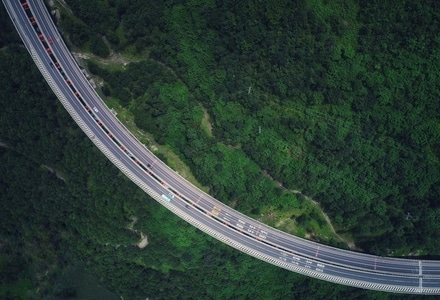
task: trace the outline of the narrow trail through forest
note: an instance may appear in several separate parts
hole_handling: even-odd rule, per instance
[[[349,249],[357,251],[362,251],[362,249],[358,248],[355,244],[354,242],[349,241],[343,237],[338,234],[334,228],[329,217],[328,216],[317,201],[305,195],[300,191],[296,190],[292,190],[287,188],[282,185],[282,183],[272,178],[268,173],[264,171],[264,175],[271,179],[272,181],[276,182],[279,187],[286,191],[291,193],[300,195],[306,199],[307,200],[313,203],[319,210],[320,211],[333,234],[338,238],[338,240],[346,244],[349,248]]]

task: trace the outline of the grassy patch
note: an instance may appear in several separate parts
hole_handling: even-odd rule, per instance
[[[203,108],[203,117],[201,121],[201,126],[204,131],[209,137],[213,137],[212,130],[212,125],[210,121],[210,117],[206,108]]]
[[[357,43],[357,35],[360,25],[357,20],[357,16],[359,9],[359,5],[353,1],[347,0],[328,1],[320,0],[306,0],[309,7],[315,14],[319,18],[326,21],[332,25],[332,30],[339,35],[340,34],[338,48],[345,53],[344,54],[350,58],[354,56]]]
[[[123,62],[105,60],[92,57],[92,58],[88,59],[102,68],[105,69],[110,72],[123,71],[127,70],[126,69],[126,63],[121,63]]]
[[[263,208],[259,220],[268,225],[288,233],[290,233],[303,238],[313,238],[327,243],[332,240],[339,240],[328,225],[320,210],[312,203],[306,200],[305,200],[299,208],[293,208],[291,207],[283,209],[270,206]],[[300,224],[301,217],[303,220]]]

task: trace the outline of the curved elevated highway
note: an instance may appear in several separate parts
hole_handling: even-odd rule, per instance
[[[158,202],[189,223],[219,240],[243,252],[270,263],[301,274],[336,283],[368,289],[400,293],[417,294],[440,294],[440,261],[434,261],[381,257],[343,250],[310,241],[293,236],[263,224],[236,211],[198,189],[167,166],[142,145],[117,119],[106,106],[89,83],[64,43],[42,0],[2,0],[15,27],[34,61],[55,94],[75,121],[98,148],[129,178]]]

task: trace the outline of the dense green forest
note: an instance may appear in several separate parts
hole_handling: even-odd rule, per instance
[[[63,15],[62,23],[73,46],[91,51],[102,57],[109,56],[110,50],[147,58],[118,72],[93,61],[89,63],[90,71],[107,81],[102,91],[133,112],[137,126],[153,134],[157,142],[170,146],[189,165],[200,182],[210,187],[211,194],[244,212],[257,217],[264,206],[282,209],[304,205],[302,199],[283,193],[263,171],[290,189],[297,189],[319,201],[330,216],[339,232],[352,234],[357,244],[366,251],[383,254],[399,251],[437,255],[439,247],[439,103],[438,3],[434,1],[401,1],[390,4],[385,1],[269,1],[261,3],[249,1],[148,1],[75,1],[68,2],[78,19]],[[12,299],[68,299],[79,295],[67,277],[60,275],[79,262],[104,286],[127,299],[188,299],[192,298],[223,299],[399,299],[399,296],[354,289],[307,278],[261,262],[223,245],[178,219],[144,194],[104,158],[70,118],[51,92],[21,44],[3,8],[0,9],[0,59],[0,143],[0,181],[2,209],[0,213],[0,297]],[[302,227],[311,232],[313,216],[291,216]],[[140,241],[140,234],[128,228],[137,219],[133,228],[148,235],[149,245],[141,250],[134,245]],[[206,109],[212,122],[212,131],[200,126]]]
[[[440,135],[438,90],[440,61],[438,30],[438,1],[399,1],[391,4],[384,1],[286,1],[255,3],[251,1],[151,1],[147,6],[141,1],[120,1],[96,2],[91,10],[87,1],[72,1],[71,8],[89,30],[110,37],[110,46],[115,50],[135,54],[147,53],[148,58],[117,72],[90,61],[89,69],[106,81],[105,94],[116,98],[134,114],[137,126],[153,134],[158,143],[167,144],[191,166],[196,176],[216,197],[248,214],[258,213],[264,205],[279,208],[302,205],[298,199],[284,199],[263,172],[267,173],[288,188],[299,190],[319,201],[333,221],[340,233],[350,233],[361,248],[369,252],[388,255],[397,250],[401,253],[437,254],[439,249],[438,216]],[[200,126],[204,108],[208,112],[212,123],[212,133]],[[292,215],[298,224],[310,230],[310,216],[301,217]]]

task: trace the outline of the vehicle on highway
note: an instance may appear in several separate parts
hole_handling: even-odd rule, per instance
[[[22,5],[25,10],[29,10],[29,7],[27,2],[23,2]]]
[[[53,44],[53,40],[49,37],[47,39],[50,45],[51,44],[52,45]]]
[[[171,199],[167,196],[163,194],[162,195],[162,199],[163,197],[166,201],[171,202]]]

